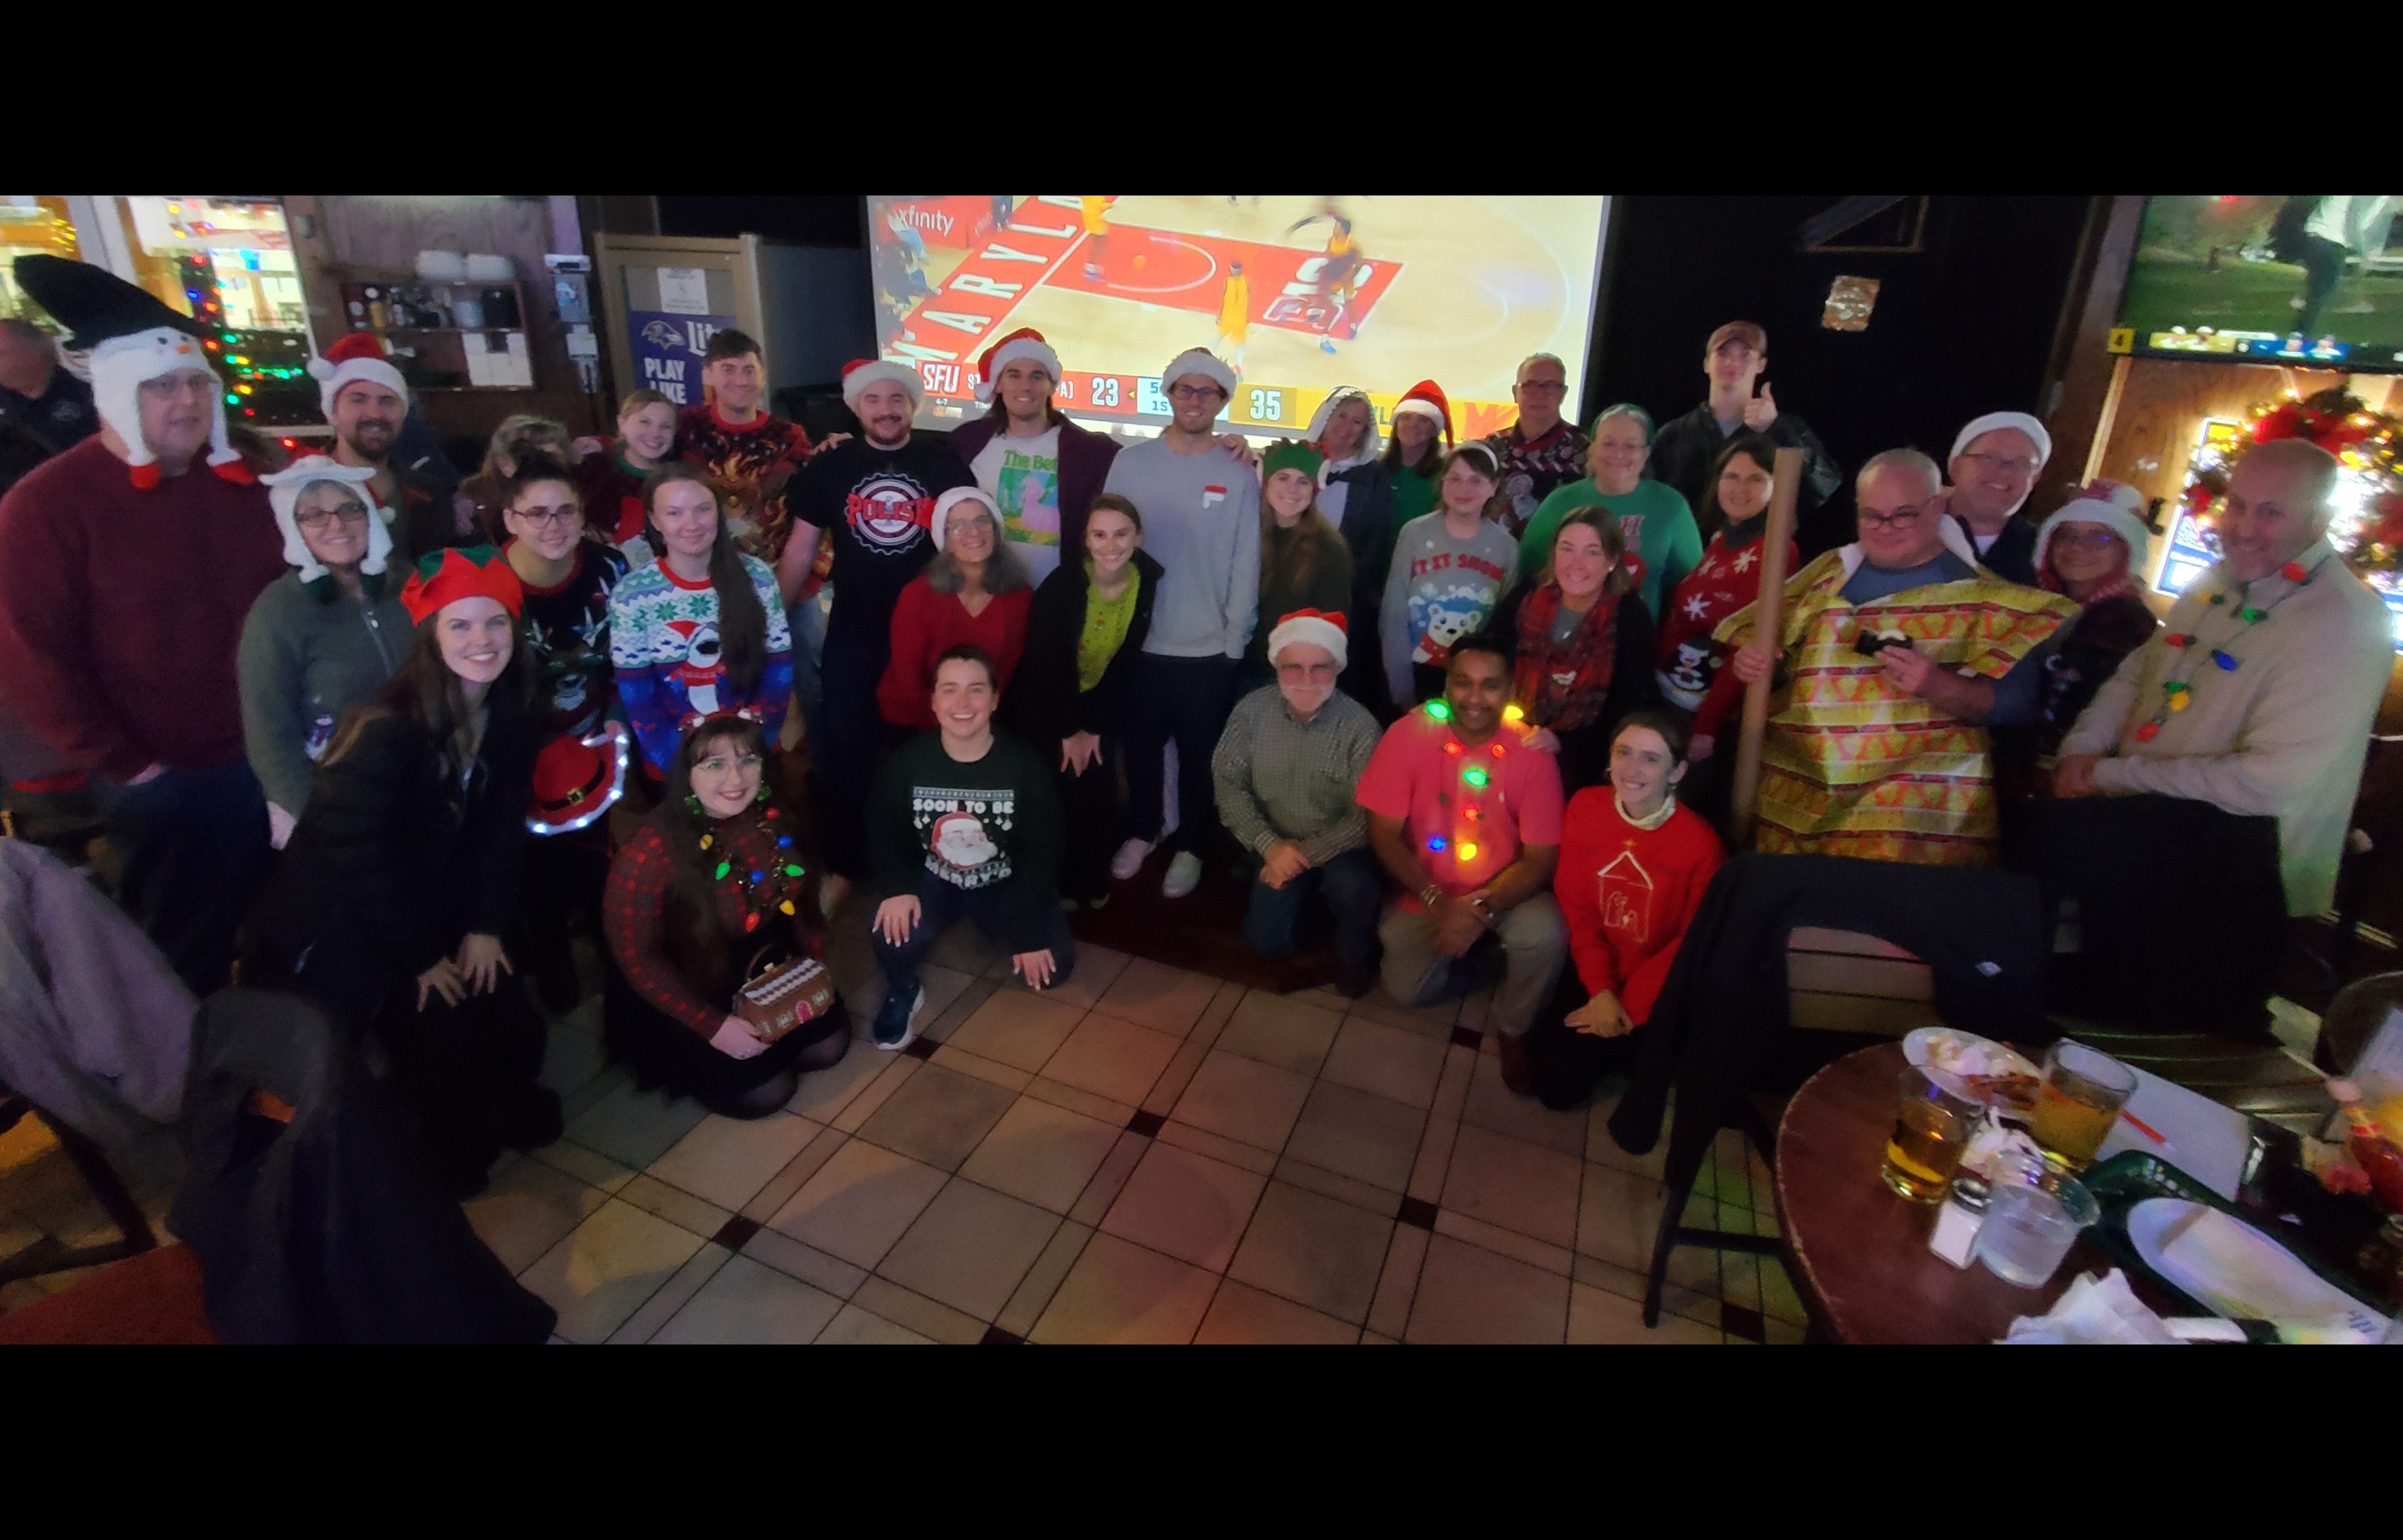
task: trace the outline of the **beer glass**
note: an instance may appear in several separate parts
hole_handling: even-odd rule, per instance
[[[2077,1170],[2090,1165],[2138,1082],[2134,1070],[2092,1048],[2063,1039],[2048,1049],[2036,1101],[2029,1120],[2030,1131],[2040,1145]]]
[[[1896,1124],[1886,1147],[1881,1176],[1890,1189],[1914,1202],[1931,1205],[1944,1199],[1966,1147],[1978,1127],[1983,1105],[1960,1079],[1932,1067],[1913,1066],[1906,1070],[1898,1082],[1899,1103]]]

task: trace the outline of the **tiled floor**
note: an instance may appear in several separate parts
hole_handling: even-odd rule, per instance
[[[1688,1249],[1674,1258],[1668,1312],[1656,1331],[1640,1325],[1641,1275],[1662,1198],[1654,1158],[1626,1157],[1603,1130],[1610,1106],[1555,1115],[1504,1089],[1478,998],[1424,1010],[1313,992],[1282,997],[1089,947],[1067,986],[1036,997],[1008,979],[1006,964],[964,926],[936,949],[923,1041],[900,1056],[874,1051],[863,1032],[882,993],[863,945],[839,947],[832,960],[861,1038],[841,1064],[807,1079],[785,1114],[746,1124],[637,1090],[599,1049],[596,1002],[553,1026],[547,1076],[568,1101],[564,1140],[503,1165],[467,1213],[494,1252],[560,1311],[559,1337],[571,1342],[1279,1341],[1794,1342],[1803,1315],[1775,1261]],[[1729,1135],[1704,1172],[1690,1210],[1696,1221],[1773,1234],[1767,1171]],[[42,1223],[17,1211],[59,1198],[29,1179],[54,1160],[0,1172],[0,1254]],[[0,1306],[36,1297],[44,1284],[19,1284]]]

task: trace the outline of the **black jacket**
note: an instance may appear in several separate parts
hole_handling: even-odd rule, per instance
[[[1658,677],[1652,663],[1657,652],[1657,624],[1632,590],[1614,608],[1615,645],[1612,673],[1602,710],[1588,727],[1555,732],[1561,742],[1559,763],[1564,794],[1606,781],[1611,736],[1627,713],[1660,702]],[[1516,647],[1521,610],[1535,584],[1532,577],[1514,586],[1495,612],[1489,629]]]
[[[2030,587],[2036,586],[2035,557],[2037,525],[2016,514],[2009,518],[1991,547],[1979,557],[1979,563],[1996,576],[2013,583]],[[1975,534],[1965,520],[1948,513],[1960,526],[1962,533],[1975,549]]]
[[[1038,586],[1030,607],[1023,653],[1009,693],[1007,716],[1015,730],[1037,746],[1053,745],[1079,731],[1113,736],[1122,725],[1130,677],[1147,634],[1163,567],[1139,548],[1132,558],[1139,587],[1126,636],[1092,691],[1080,691],[1077,660],[1090,582],[1083,560],[1066,560]]]
[[[1381,714],[1389,706],[1389,689],[1378,647],[1371,645],[1379,635],[1381,607],[1396,543],[1391,471],[1381,459],[1372,459],[1334,477],[1347,488],[1340,532],[1352,556],[1352,593],[1347,619],[1348,634],[1354,643],[1340,684],[1346,693]]]
[[[305,988],[338,1009],[370,1016],[392,988],[452,951],[467,933],[507,934],[514,915],[535,748],[528,708],[505,687],[492,691],[486,728],[465,784],[442,771],[440,746],[415,722],[392,715],[369,722],[342,758],[318,769],[314,791],[266,897],[259,935],[270,970],[299,978]]]
[[[1648,466],[1650,475],[1681,493],[1694,510],[1705,543],[1717,528],[1716,501],[1704,499],[1712,463],[1730,438],[1721,433],[1707,400],[1690,411],[1660,425],[1652,444]],[[1799,447],[1806,452],[1802,484],[1798,491],[1798,538],[1806,559],[1843,542],[1830,521],[1813,517],[1842,486],[1842,469],[1802,418],[1782,410],[1764,434],[1778,447]],[[1802,536],[1814,532],[1822,535],[1819,544]]]

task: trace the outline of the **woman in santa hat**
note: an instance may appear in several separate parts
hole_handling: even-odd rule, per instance
[[[768,744],[757,723],[738,714],[705,718],[687,734],[669,765],[664,797],[611,864],[604,909],[608,950],[604,1020],[611,1050],[633,1065],[639,1082],[693,1097],[719,1115],[746,1119],[771,1116],[792,1097],[799,1075],[839,1061],[850,1045],[849,1019],[840,1001],[770,1045],[730,1006],[760,962],[825,955],[814,856],[806,853],[799,824],[775,801],[764,773]]]
[[[934,503],[929,523],[938,555],[903,589],[893,614],[891,656],[878,688],[879,709],[888,726],[907,733],[936,727],[930,701],[937,661],[947,648],[965,644],[982,648],[993,660],[996,688],[1005,693],[1024,649],[1033,590],[1023,563],[1000,534],[1000,520],[988,495],[976,487],[945,491]]]
[[[450,548],[424,559],[400,593],[416,632],[397,673],[341,722],[318,766],[316,784],[261,909],[254,978],[284,977],[351,1027],[377,1032],[393,1060],[396,1088],[418,1114],[420,1145],[437,1178],[460,1196],[478,1190],[503,1146],[529,1149],[555,1141],[562,1128],[558,1097],[537,1085],[545,1037],[502,942],[515,911],[533,756],[524,665],[515,639],[523,605],[522,585],[496,550]]]
[[[1453,446],[1448,400],[1440,387],[1430,379],[1414,384],[1392,410],[1393,435],[1382,457],[1390,483],[1392,526],[1396,536],[1405,524],[1437,508],[1443,461]]]
[[[285,847],[308,803],[314,768],[343,715],[389,679],[412,644],[412,622],[399,597],[399,580],[386,572],[393,541],[385,515],[371,501],[372,467],[344,465],[314,453],[260,479],[268,486],[290,572],[261,593],[245,618],[237,657],[246,754],[267,797],[273,845]]]
[[[2049,758],[2124,659],[2152,637],[2160,623],[2146,601],[2147,587],[2141,575],[2148,556],[2150,533],[2141,493],[2124,484],[2099,479],[2044,520],[2035,536],[2032,558],[2039,588],[2064,594],[2084,607],[2062,633],[2039,689],[2038,752]]]

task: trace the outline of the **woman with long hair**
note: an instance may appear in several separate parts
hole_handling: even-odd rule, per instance
[[[792,692],[791,639],[773,570],[760,559],[743,554],[724,527],[725,499],[701,470],[672,462],[651,473],[643,493],[649,523],[666,550],[660,561],[631,572],[609,594],[609,649],[618,698],[637,738],[646,770],[654,781],[663,778],[688,723],[721,712],[742,711],[760,721],[767,742],[775,744]]]
[[[507,416],[493,432],[479,472],[463,482],[456,496],[462,517],[471,520],[476,541],[498,546],[507,538],[500,517],[521,461],[535,453],[573,468],[579,461],[570,431],[562,423],[524,412]]]
[[[285,470],[264,476],[291,571],[263,590],[245,617],[237,657],[246,754],[267,797],[272,844],[285,846],[310,798],[313,770],[344,714],[390,678],[411,644],[411,621],[398,596],[400,576],[386,573],[394,538],[368,487],[373,469],[341,465],[323,455],[309,455]]]
[[[1405,524],[1437,508],[1444,457],[1452,451],[1452,436],[1448,401],[1439,386],[1431,381],[1422,381],[1409,390],[1392,410],[1392,435],[1382,458],[1391,488],[1391,514],[1396,536]]]
[[[759,725],[746,716],[721,715],[704,719],[686,735],[669,764],[665,798],[619,851],[610,868],[604,909],[609,964],[603,1017],[611,1049],[634,1066],[639,1082],[693,1097],[724,1117],[768,1117],[790,1100],[800,1074],[832,1064],[849,1048],[849,1021],[840,1001],[771,1045],[732,1008],[743,982],[778,961],[824,957],[813,855],[806,853],[799,824],[774,798],[763,773],[768,745]]]
[[[1715,530],[1693,569],[1671,591],[1660,624],[1657,674],[1666,701],[1693,714],[1689,752],[1694,762],[1708,762],[1728,715],[1741,697],[1741,685],[1722,666],[1726,659],[1712,641],[1720,621],[1755,603],[1758,595],[1767,509],[1772,493],[1776,443],[1763,435],[1745,433],[1729,440],[1714,461],[1704,493],[1703,511]],[[1707,771],[1690,790],[1701,806],[1715,807],[1722,778]],[[1788,575],[1799,567],[1799,548],[1789,537],[1786,557]]]
[[[937,661],[951,647],[965,645],[980,648],[993,661],[996,692],[1006,691],[1023,652],[1034,590],[1024,564],[1000,534],[1000,519],[989,495],[974,486],[950,489],[936,499],[929,520],[938,554],[902,590],[893,611],[889,661],[878,686],[878,707],[885,723],[902,736],[936,727],[930,701]]]
[[[1511,700],[1521,708],[1528,747],[1558,756],[1563,788],[1570,793],[1601,781],[1607,771],[1609,741],[1622,716],[1659,699],[1653,670],[1654,627],[1639,598],[1628,602],[1635,588],[1616,517],[1603,506],[1574,509],[1558,522],[1545,566],[1509,594],[1496,612],[1492,629],[1515,645]]]
[[[649,527],[641,492],[649,475],[673,456],[677,430],[677,406],[660,391],[645,388],[630,392],[618,407],[616,437],[595,441],[572,465],[591,531],[600,539],[619,546],[643,541],[640,554],[629,552],[630,562],[655,560],[657,552],[644,538]]]
[[[442,549],[424,559],[400,595],[418,630],[407,657],[392,678],[344,719],[318,766],[315,787],[266,896],[256,938],[257,978],[286,978],[352,1028],[378,1033],[393,1061],[398,1090],[418,1115],[421,1145],[438,1179],[461,1195],[477,1190],[502,1146],[529,1149],[557,1139],[561,1129],[559,1098],[536,1084],[545,1045],[542,1024],[519,987],[503,939],[515,913],[533,756],[522,652],[515,644],[523,601],[519,578],[489,547]]]
[[[1442,695],[1451,644],[1483,629],[1517,572],[1518,547],[1505,527],[1484,516],[1501,487],[1500,459],[1490,444],[1472,440],[1446,455],[1439,479],[1440,507],[1407,524],[1399,534],[1381,610],[1380,631],[1389,687],[1397,705]]]
[[[1058,742],[1060,791],[1067,828],[1059,881],[1063,901],[1100,908],[1108,899],[1108,863],[1118,840],[1118,783],[1129,681],[1149,629],[1163,568],[1141,548],[1141,517],[1132,502],[1118,493],[1096,497],[1084,524],[1085,561],[1063,563],[1035,592],[1009,716],[1016,730],[1042,752]]]
[[[1261,460],[1259,616],[1276,617],[1305,609],[1324,614],[1347,614],[1353,602],[1353,553],[1319,506],[1322,452],[1312,444],[1286,440],[1268,448]],[[1256,626],[1236,677],[1237,698],[1275,681],[1275,670],[1267,653],[1270,626]]]

